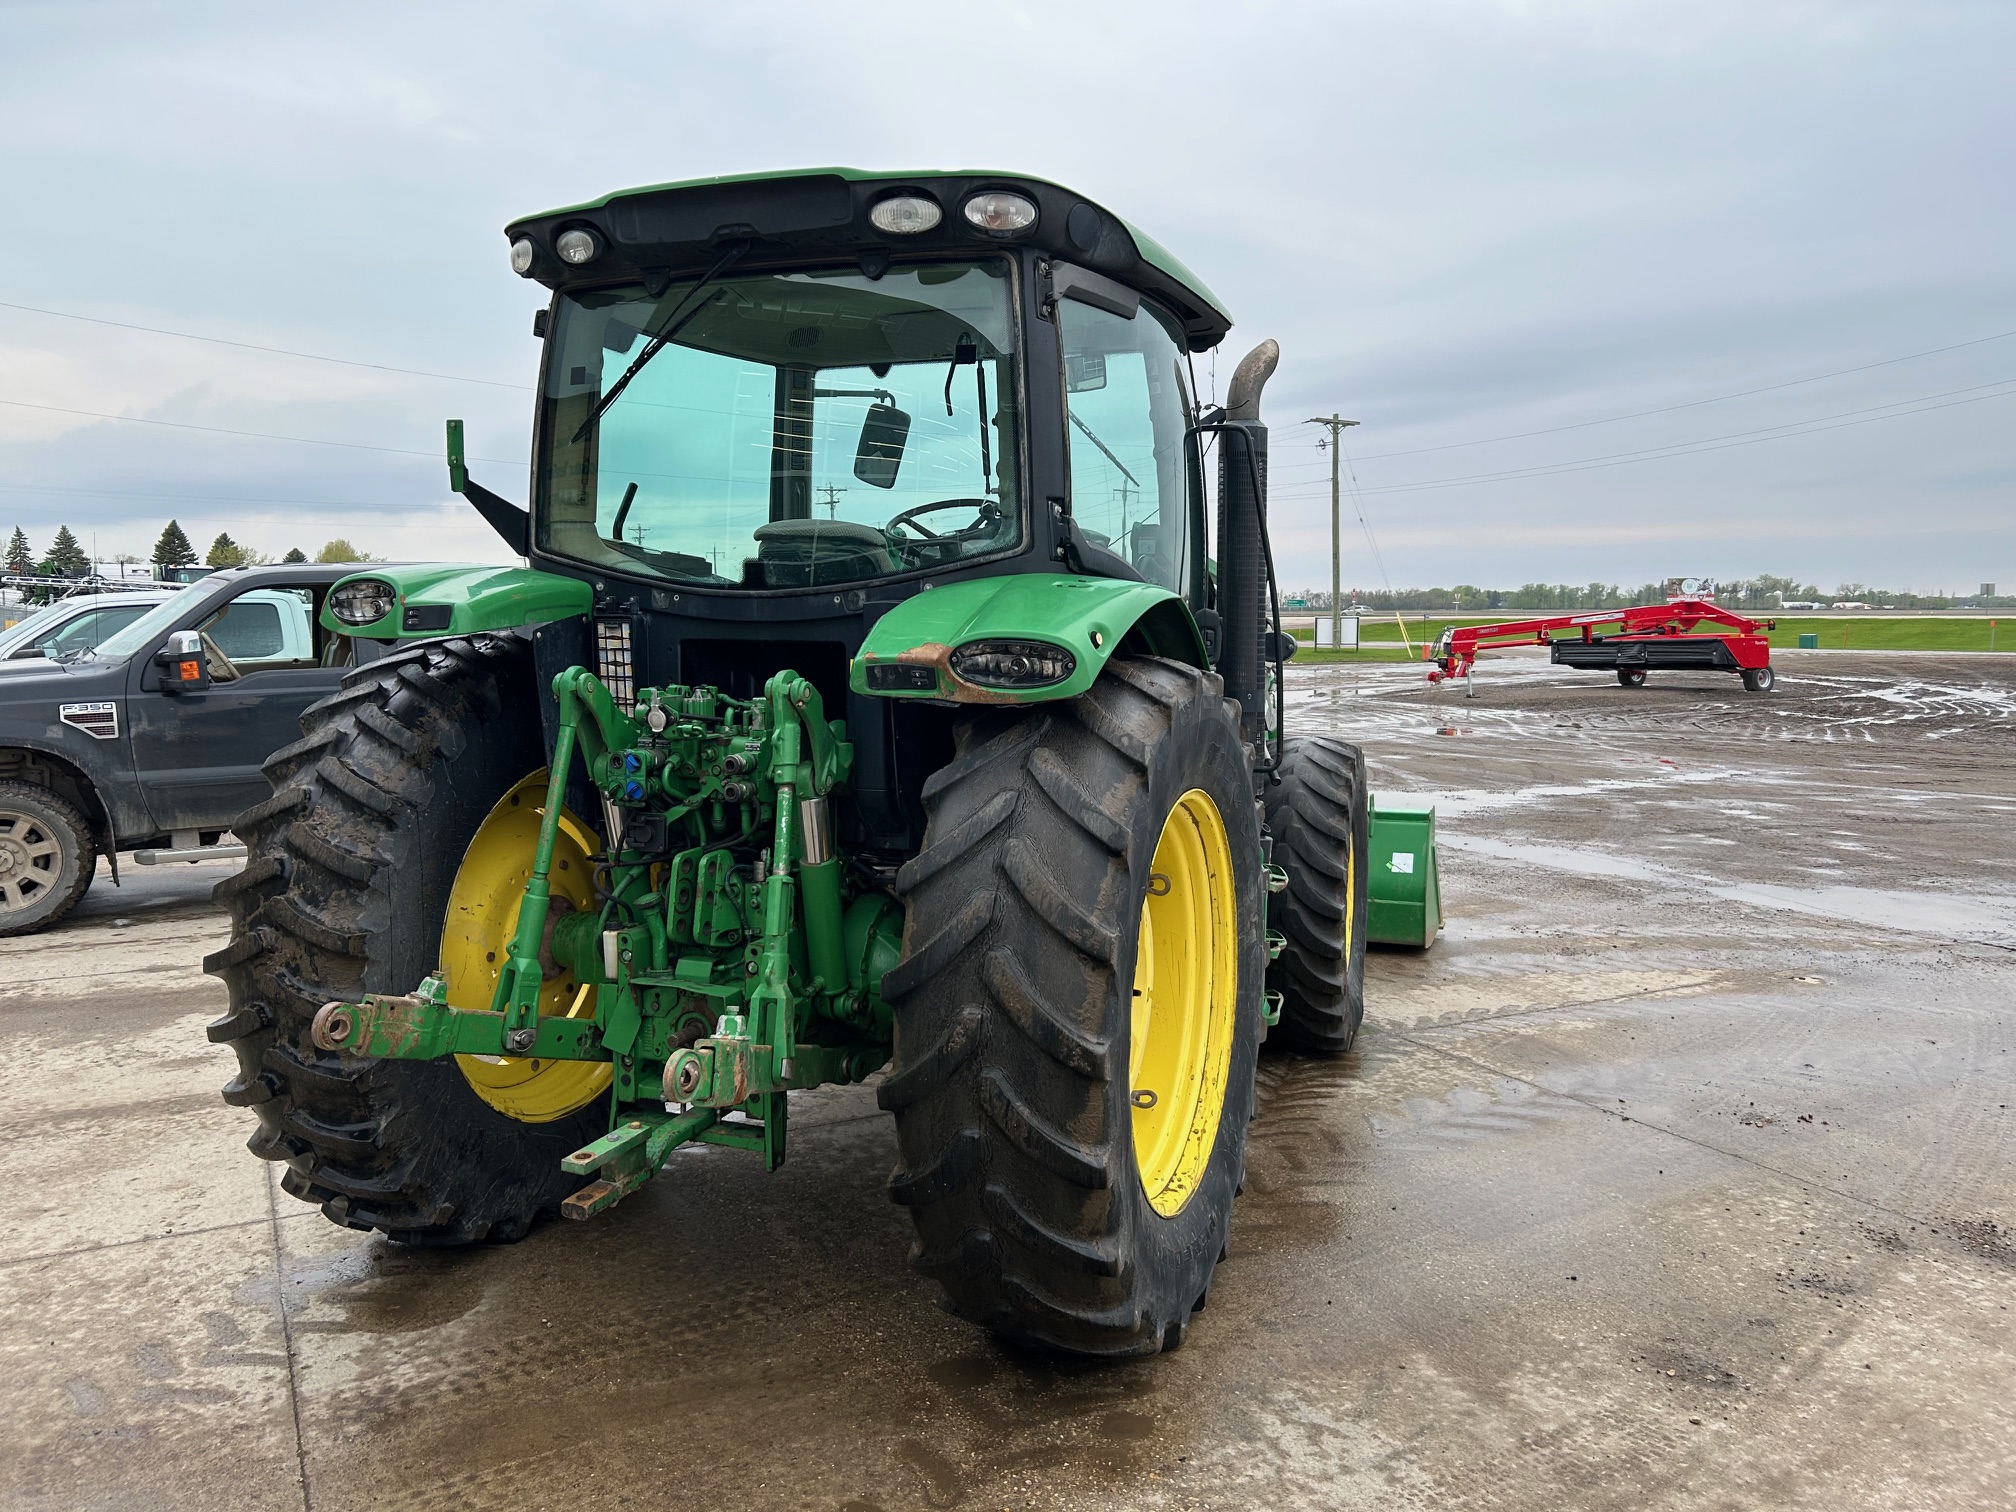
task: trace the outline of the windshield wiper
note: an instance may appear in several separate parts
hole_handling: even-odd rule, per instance
[[[717,276],[746,252],[750,244],[746,239],[729,243],[715,263],[686,294],[660,333],[652,339],[600,399],[572,437],[569,444],[578,444],[620,396],[632,380],[705,306],[696,303],[688,310],[686,302],[694,300]]]

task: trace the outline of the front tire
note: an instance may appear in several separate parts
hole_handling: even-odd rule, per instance
[[[304,738],[274,754],[264,766],[275,793],[236,820],[234,830],[249,848],[246,868],[216,888],[233,921],[233,941],[204,964],[230,987],[231,1010],[208,1027],[211,1040],[233,1045],[241,1069],[222,1093],[227,1104],[252,1108],[260,1122],[248,1145],[255,1155],[287,1164],[281,1185],[338,1223],[422,1245],[518,1238],[581,1182],[560,1170],[561,1157],[607,1130],[606,1094],[563,1116],[532,1123],[508,1116],[480,1094],[456,1061],[362,1060],[316,1049],[308,1031],[316,1010],[331,999],[410,991],[445,959],[444,916],[477,832],[544,761],[530,648],[515,637],[481,636],[430,642],[388,655],[348,675],[343,690],[303,714]],[[450,980],[450,999],[459,1006],[488,1006],[466,1000],[481,984]]]
[[[901,1156],[890,1194],[911,1209],[918,1236],[913,1262],[942,1283],[953,1311],[1007,1338],[1097,1357],[1151,1354],[1180,1344],[1228,1242],[1232,1202],[1241,1178],[1262,1012],[1264,886],[1251,775],[1236,719],[1215,676],[1170,661],[1113,661],[1091,691],[1070,703],[983,713],[959,730],[956,758],[926,782],[927,840],[897,879],[909,907],[903,959],[883,983],[896,1014],[894,1066],[879,1099],[894,1113]]]
[[[90,885],[96,867],[97,849],[88,820],[74,805],[50,790],[34,783],[0,780],[0,938],[30,933],[54,923],[73,909]]]

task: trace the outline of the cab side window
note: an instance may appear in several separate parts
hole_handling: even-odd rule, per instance
[[[1071,300],[1060,301],[1058,316],[1063,348],[1072,515],[1089,540],[1122,557],[1147,579],[1183,593],[1188,585],[1189,519],[1185,446],[1189,407],[1181,346],[1148,302],[1130,319]]]

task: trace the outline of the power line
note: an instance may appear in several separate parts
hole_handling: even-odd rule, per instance
[[[1356,460],[1370,460],[1425,454],[1558,433],[1673,412],[1814,383],[2015,337],[2014,330],[1775,384],[1639,411],[1547,428],[1426,447],[1360,455]],[[1291,466],[1321,466],[1319,462],[1287,464]]]
[[[9,302],[0,301],[0,307],[86,323],[260,352],[390,373],[530,392],[530,386],[459,375],[446,374],[286,349],[181,331],[177,331]]]
[[[1632,451],[1487,473],[1378,486],[1364,490],[1368,493],[1391,493],[1514,480],[1678,456],[1771,440],[1784,439],[2011,395],[2016,378],[1938,393],[1813,419]],[[2000,389],[2005,392],[1981,394],[1980,389]],[[1962,394],[1974,394],[1972,399],[1953,399]],[[1952,399],[1951,404],[1930,402]],[[1821,424],[1839,420],[1842,424]]]
[[[15,493],[70,495],[86,497],[130,498],[217,505],[265,505],[304,509],[336,509],[358,511],[406,511],[434,507],[456,511],[465,506],[451,501],[429,502],[377,502],[259,498],[230,495],[168,493],[161,492],[69,487],[50,485],[0,484],[0,491]]]
[[[0,404],[11,407],[129,423],[135,423],[246,438],[263,439],[438,459],[441,453],[346,442],[257,432],[151,418],[111,414],[0,398]],[[468,460],[518,467],[526,465],[522,460],[473,457]]]

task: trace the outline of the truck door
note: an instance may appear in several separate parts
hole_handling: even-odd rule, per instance
[[[299,738],[299,716],[310,704],[336,690],[347,666],[323,666],[324,640],[332,640],[314,622],[326,584],[289,584],[268,579],[174,627],[201,632],[212,683],[203,692],[165,693],[151,650],[135,655],[129,674],[129,710],[136,775],[160,831],[224,829],[239,812],[270,795],[260,767],[271,752]]]

